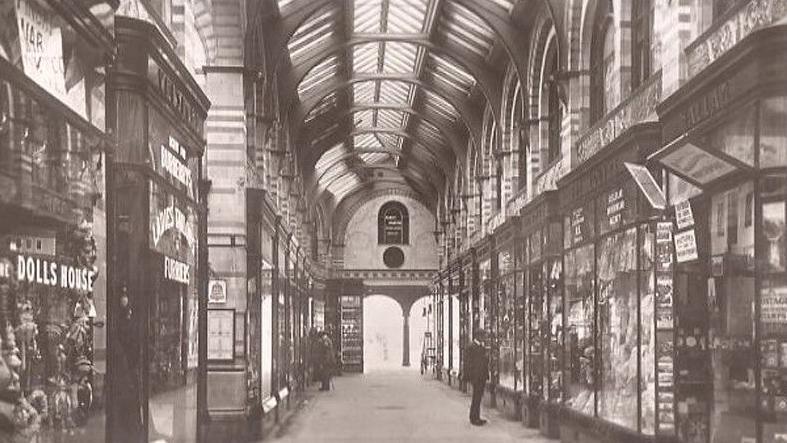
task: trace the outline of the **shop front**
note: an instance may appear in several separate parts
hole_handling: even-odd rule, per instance
[[[675,428],[663,430],[683,442],[778,442],[787,439],[787,252],[785,231],[787,212],[787,28],[781,24],[752,33],[702,71],[659,107],[666,146],[649,159],[669,169],[668,193],[675,225],[675,391],[674,396]]]
[[[464,254],[461,260],[462,269],[459,277],[459,340],[457,348],[458,352],[458,367],[459,389],[466,392],[470,387],[464,377],[464,367],[465,363],[464,354],[466,348],[472,340],[472,334],[474,327],[477,327],[477,312],[473,308],[478,305],[478,288],[477,284],[478,276],[478,271],[475,250],[471,249]]]
[[[495,233],[495,249],[497,268],[499,276],[496,280],[497,316],[496,338],[498,353],[498,366],[496,392],[497,408],[513,419],[518,419],[520,415],[523,386],[522,376],[523,372],[523,309],[521,285],[522,274],[519,267],[520,245],[518,236],[519,226],[519,217],[511,217]]]
[[[498,382],[499,360],[498,321],[496,309],[497,305],[497,293],[496,289],[497,275],[497,258],[495,252],[495,235],[488,235],[482,241],[477,248],[478,284],[479,294],[476,302],[473,307],[474,318],[472,335],[480,328],[485,330],[487,334],[487,347],[489,351],[489,379],[487,383],[484,404],[488,407],[496,407],[496,387]]]
[[[113,435],[126,436],[132,441],[196,440],[205,408],[204,374],[198,374],[198,362],[207,314],[207,290],[204,192],[201,163],[205,143],[202,132],[209,102],[171,48],[154,26],[137,20],[118,17],[115,22],[119,58],[109,75],[107,120],[120,141],[108,183],[113,202],[108,208],[109,241],[116,249],[116,259],[110,266],[110,293],[117,296],[109,302],[109,324],[111,398],[108,428]]]
[[[460,364],[461,332],[460,320],[462,311],[461,304],[461,284],[462,280],[461,275],[462,271],[459,262],[455,262],[449,267],[447,301],[446,327],[448,344],[447,363],[447,367],[449,376],[447,379],[450,385],[455,386],[459,386],[460,382],[459,377]]]
[[[524,401],[522,407],[523,422],[530,427],[540,427],[545,436],[556,437],[562,391],[563,299],[562,276],[562,222],[558,210],[557,194],[553,191],[547,191],[530,202],[521,211],[520,243],[523,250],[523,301],[527,309],[522,316],[524,323],[523,333],[527,338],[520,348],[525,352]]]
[[[113,145],[104,132],[104,61],[113,54],[110,34],[98,24],[91,11],[79,2],[65,1],[65,8],[55,8],[47,2],[19,0],[0,3],[0,409],[0,442],[105,442],[107,393],[106,287],[105,166]],[[110,6],[96,5],[112,14]]]
[[[593,441],[622,442],[653,441],[657,428],[674,426],[673,410],[670,406],[673,395],[671,309],[672,289],[670,272],[660,273],[671,264],[671,249],[657,250],[656,231],[659,214],[639,188],[625,164],[642,164],[648,153],[658,146],[660,130],[658,124],[645,123],[632,127],[598,153],[558,182],[559,201],[563,220],[563,287],[562,321],[563,363],[562,386],[542,386],[552,399],[563,396],[559,435],[563,442]],[[546,317],[559,317],[561,306],[544,309]],[[668,308],[663,319],[654,320],[656,308]],[[545,369],[560,366],[550,360]],[[560,337],[550,337],[551,341],[560,342]],[[659,377],[656,381],[657,364]]]

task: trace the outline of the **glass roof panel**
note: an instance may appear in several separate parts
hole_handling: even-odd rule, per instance
[[[392,33],[419,33],[424,31],[427,12],[428,12],[429,0],[389,0],[387,23],[387,32]]]
[[[394,81],[386,80],[380,81],[379,102],[384,103],[398,104],[407,105],[410,94],[411,85],[412,84],[400,81]]]
[[[401,149],[403,140],[400,136],[394,134],[386,133],[378,133],[377,136],[385,148],[397,150],[397,151]]]
[[[377,117],[376,126],[386,128],[397,128],[397,129],[402,127],[404,113],[398,111],[387,109],[377,110]]]
[[[307,115],[304,120],[307,123],[311,121],[317,117],[332,109],[336,106],[337,102],[337,92],[333,91],[324,97]]]
[[[382,16],[382,6],[383,0],[355,0],[353,3],[353,31],[356,33],[377,33],[381,32]]]
[[[290,4],[295,0],[278,0],[278,6],[280,11],[287,7]]]
[[[298,86],[298,93],[301,98],[316,87],[337,74],[339,69],[339,60],[337,56],[330,56],[314,67],[304,78]]]
[[[320,173],[324,172],[326,168],[330,167],[337,159],[348,152],[346,147],[342,142],[325,151],[315,164],[315,169]]]
[[[454,107],[442,97],[429,91],[424,91],[425,96],[424,105],[426,107],[430,110],[439,114],[451,121],[455,121],[459,115]]]
[[[464,7],[454,3],[447,3],[443,9],[443,15],[438,26],[438,30],[445,38],[458,44],[482,57],[488,56],[494,44],[495,33],[486,23],[473,13]]]
[[[354,149],[382,149],[383,145],[375,135],[376,134],[369,132],[359,134],[353,136],[353,145]]]
[[[337,200],[343,199],[346,194],[362,184],[361,181],[355,173],[351,174],[348,173],[335,180],[334,180],[327,185],[327,191],[334,195]]]
[[[336,29],[336,24],[338,17],[337,9],[329,9],[319,13],[300,26],[290,39],[288,43],[288,49],[292,60],[295,60],[304,53],[318,45],[333,35]]]
[[[353,83],[353,92],[354,102],[357,104],[367,104],[375,102],[374,96],[375,92],[375,81],[365,81]]]
[[[518,0],[486,0],[488,1],[504,10],[508,13],[510,14]]]
[[[383,68],[383,73],[414,73],[415,68],[416,56],[418,52],[418,48],[414,44],[401,42],[388,42],[383,44],[385,45]]]
[[[353,46],[353,72],[358,73],[375,73],[378,71],[378,67],[380,43],[374,42],[372,43],[366,43]]]
[[[374,110],[364,110],[355,112],[353,118],[353,122],[355,127],[372,127],[374,124]]]
[[[385,162],[390,160],[390,154],[378,152],[368,152],[364,153],[360,153],[359,157],[364,163],[369,164],[377,164]]]

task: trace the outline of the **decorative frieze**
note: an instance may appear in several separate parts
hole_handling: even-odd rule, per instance
[[[686,49],[687,56],[688,74],[690,78],[696,75],[747,36],[756,30],[777,21],[787,13],[787,0],[752,0],[720,25],[707,32]]]
[[[580,138],[575,146],[577,159],[576,167],[586,161],[635,124],[657,120],[656,105],[661,101],[661,75],[657,74],[651,77],[646,84],[642,86],[620,105],[592,127]]]

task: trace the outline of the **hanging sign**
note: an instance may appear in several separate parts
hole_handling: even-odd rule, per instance
[[[54,13],[47,10],[34,0],[15,0],[16,12],[24,73],[48,92],[60,100],[64,100],[66,96],[65,81],[65,73],[63,57],[63,46],[60,26],[56,26]]]
[[[624,162],[624,164],[627,169],[640,189],[646,197],[650,204],[655,209],[662,210],[666,208],[666,199],[661,189],[649,171],[645,166]]]
[[[27,257],[23,255],[17,256],[16,277],[20,281],[67,289],[85,291],[89,292],[93,290],[93,285],[95,274],[92,269],[84,268],[80,268],[73,266],[38,257]]]
[[[208,287],[208,303],[226,303],[227,299],[227,284],[226,280],[210,280]],[[250,279],[250,282],[253,282],[253,279]]]
[[[676,262],[681,263],[698,259],[698,256],[696,240],[694,229],[689,229],[689,230],[674,234],[675,244]]]
[[[676,221],[678,229],[681,230],[690,227],[694,225],[694,220],[693,213],[690,202],[687,200],[685,200],[680,202],[675,205],[675,209]]]

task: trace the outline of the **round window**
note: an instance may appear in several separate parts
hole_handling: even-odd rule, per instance
[[[404,252],[399,248],[394,246],[386,249],[383,254],[383,260],[386,266],[390,268],[398,268],[403,265],[404,259]]]

